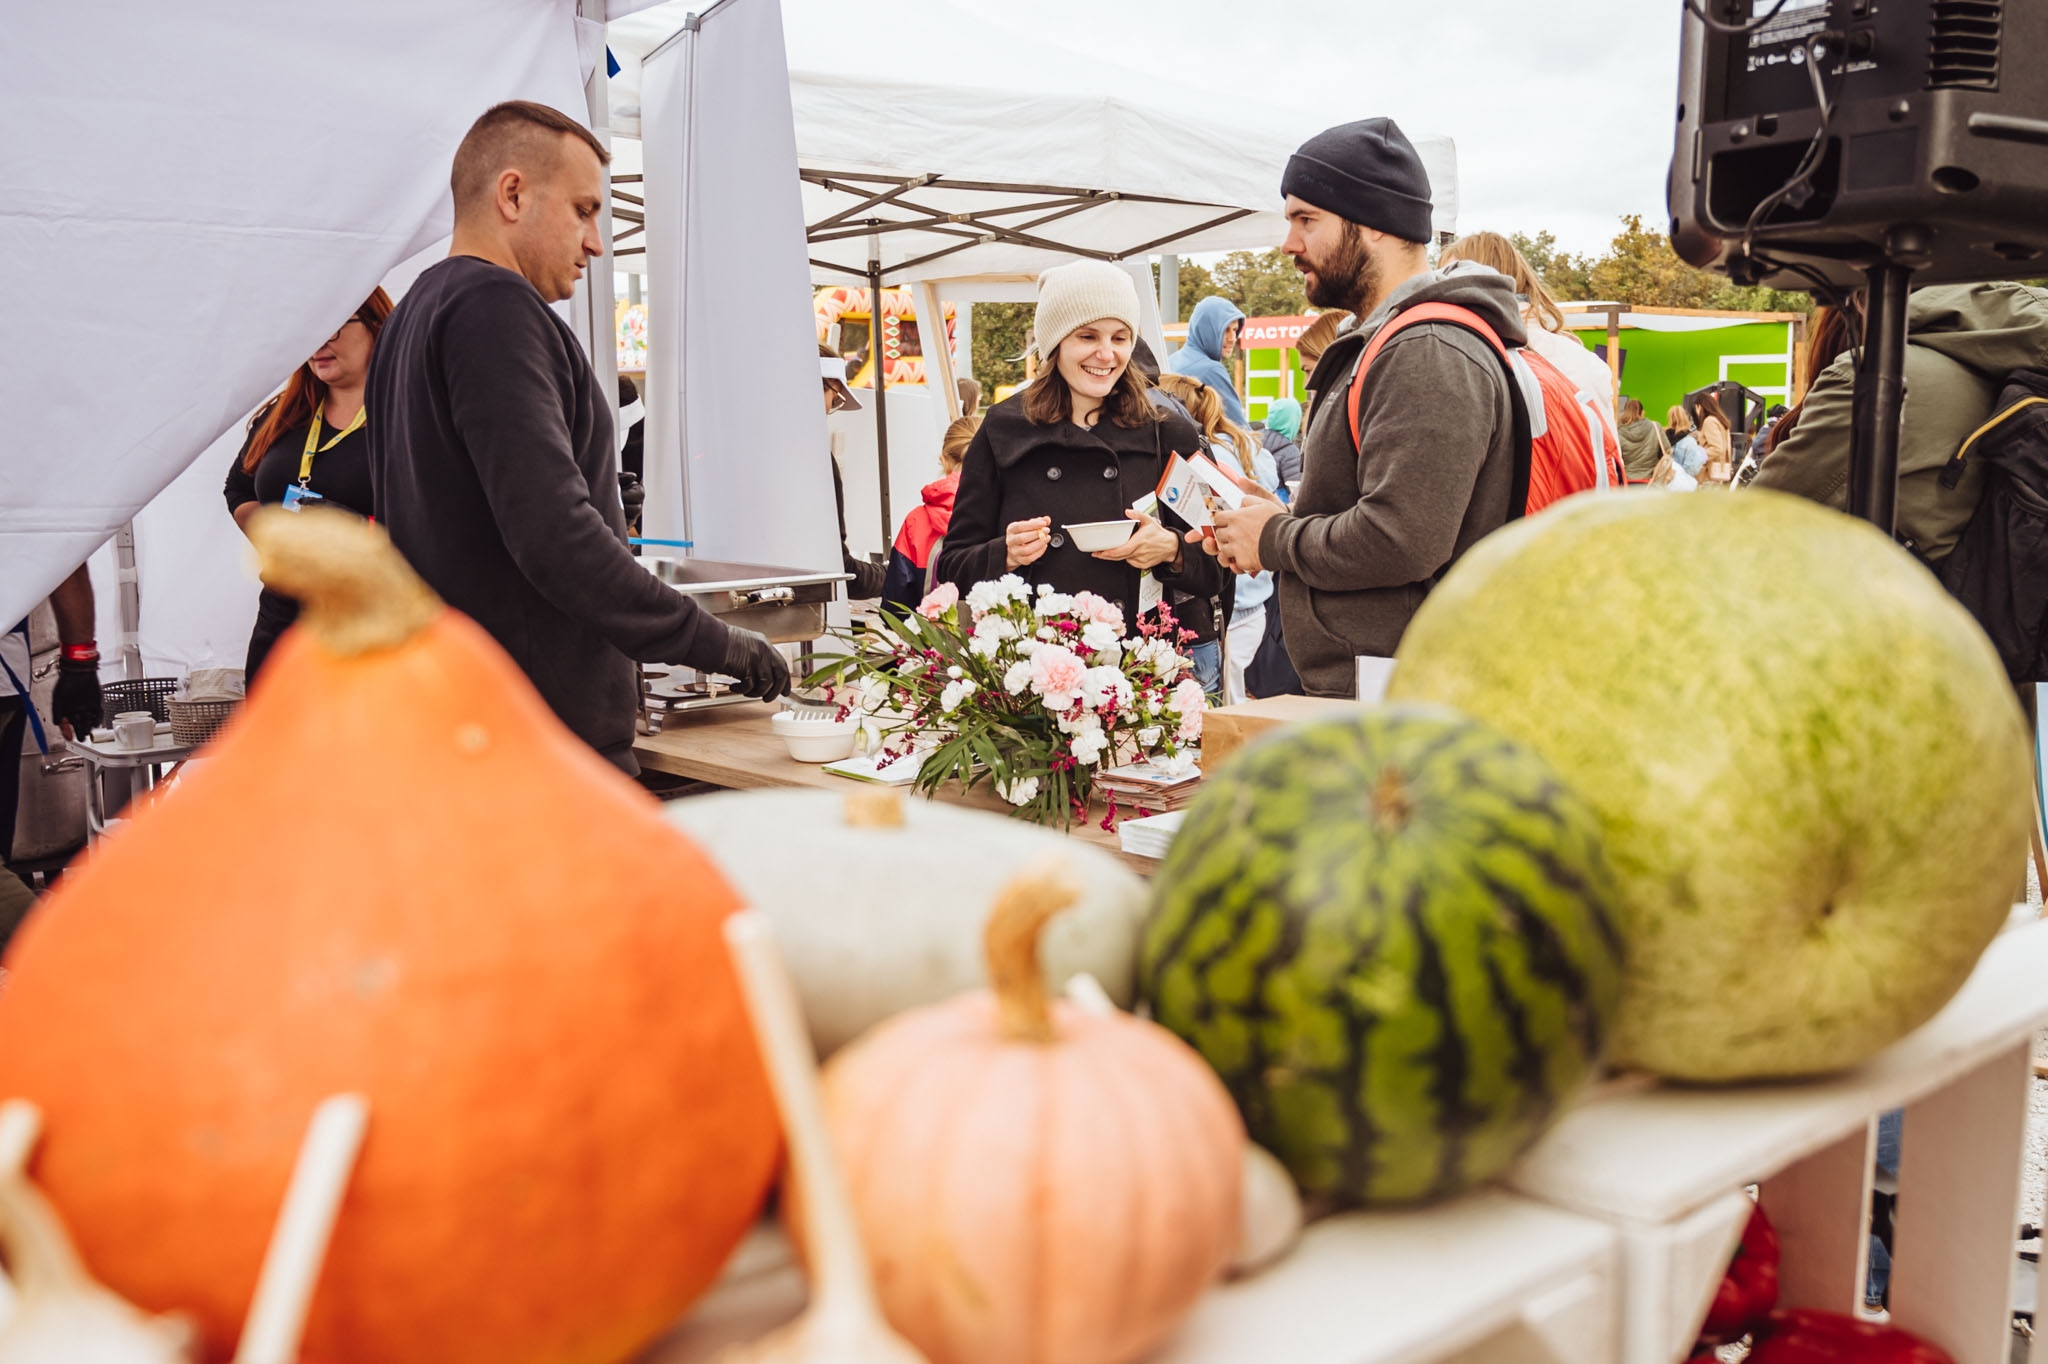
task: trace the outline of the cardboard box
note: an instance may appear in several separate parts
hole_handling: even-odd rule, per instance
[[[1354,713],[1359,706],[1355,700],[1284,696],[1213,709],[1207,713],[1204,721],[1201,766],[1205,774],[1214,775],[1236,751],[1272,730],[1290,724]]]

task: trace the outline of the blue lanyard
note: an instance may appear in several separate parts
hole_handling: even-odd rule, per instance
[[[9,682],[21,699],[26,711],[29,725],[40,754],[47,756],[49,749],[46,735],[32,696],[28,687],[5,660],[4,656],[0,656],[0,671],[4,671]],[[28,638],[27,623],[25,619],[7,633],[19,633],[26,643]]]

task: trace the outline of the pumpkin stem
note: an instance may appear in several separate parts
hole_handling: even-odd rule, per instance
[[[269,506],[258,511],[248,525],[248,535],[258,554],[264,585],[301,601],[299,623],[333,654],[349,657],[399,646],[423,628],[441,611],[441,603],[404,560],[382,528],[335,509],[310,508],[295,513]]]
[[[999,1005],[1004,1036],[1011,1041],[1046,1043],[1055,1040],[1044,973],[1038,957],[1039,940],[1049,920],[1076,902],[1080,893],[1064,861],[1058,859],[1024,870],[1011,879],[999,893],[985,929],[984,942],[989,978]]]

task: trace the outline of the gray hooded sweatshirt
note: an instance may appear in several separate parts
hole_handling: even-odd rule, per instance
[[[1404,330],[1376,358],[1360,395],[1360,440],[1355,444],[1346,409],[1351,382],[1367,340],[1393,313],[1422,302],[1451,302],[1476,312],[1511,347],[1527,342],[1518,304],[1506,276],[1479,270],[1423,274],[1399,286],[1370,318],[1338,336],[1321,358],[1309,386],[1317,395],[1304,446],[1302,484],[1289,513],[1271,519],[1260,538],[1260,558],[1276,575],[1286,649],[1309,695],[1354,696],[1357,655],[1391,656],[1429,589],[1469,547],[1508,520],[1515,454],[1514,408],[1507,373],[1488,343],[1462,327],[1433,321]]]

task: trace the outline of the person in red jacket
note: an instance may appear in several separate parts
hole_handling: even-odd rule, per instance
[[[927,571],[936,545],[943,538],[950,523],[966,451],[982,420],[971,414],[952,421],[943,438],[940,460],[943,476],[922,488],[922,505],[907,513],[895,538],[886,571],[881,600],[883,607],[903,614],[915,609],[925,594]]]

